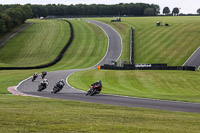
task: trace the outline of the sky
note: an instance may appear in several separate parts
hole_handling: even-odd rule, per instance
[[[180,13],[188,14],[191,13],[196,14],[198,8],[199,10],[200,6],[200,0],[0,0],[0,4],[28,4],[26,3],[35,4],[44,4],[42,5],[49,4],[63,4],[67,5],[74,4],[110,4],[127,3],[139,3],[139,2],[143,3],[156,4],[160,6],[160,12],[162,13],[164,7],[168,6],[167,7],[171,8],[170,9],[171,12],[175,6],[176,7],[180,8]]]

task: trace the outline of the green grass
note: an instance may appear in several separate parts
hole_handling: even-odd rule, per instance
[[[123,71],[101,70],[87,70],[85,71],[77,72],[68,78],[69,84],[79,89],[86,90],[90,87],[90,84],[97,81],[101,79],[103,86],[102,93],[122,95],[126,96],[139,97],[151,98],[158,99],[163,99],[180,101],[195,102],[200,103],[200,72],[180,71]]]
[[[63,21],[53,20],[29,20],[35,23],[34,25],[28,28],[24,31],[8,42],[0,51],[0,66],[33,66],[47,63],[51,61],[56,57],[67,42],[70,35],[70,31],[68,23]],[[63,60],[54,66],[50,67],[59,70],[65,69],[84,68],[90,67],[94,65],[100,61],[104,56],[106,52],[107,48],[107,40],[106,36],[102,30],[98,27],[92,24],[82,21],[71,21],[74,28],[74,39],[72,43],[65,54]]]
[[[110,20],[114,18],[103,18],[95,19],[106,23],[114,27],[121,35],[123,39],[123,51],[121,59],[129,60],[129,33],[130,27],[133,27],[135,31],[134,33],[135,35],[134,39],[135,47],[135,63],[167,63],[171,66],[176,65],[182,65],[190,56],[200,45],[200,40],[199,36],[200,32],[200,17],[183,17],[177,16],[179,17],[132,17],[122,18],[122,22],[111,23]],[[171,26],[167,27],[157,27],[156,24],[157,21],[163,22],[163,20]]]
[[[53,20],[43,20],[45,21],[37,20],[30,20],[35,23],[32,26],[21,32],[15,37],[6,43],[2,49],[0,49],[0,66],[33,66],[47,63],[53,60],[59,53],[69,39],[70,34],[69,29],[69,24],[63,21]]]
[[[25,27],[30,24],[26,23],[25,23],[23,24],[19,26],[18,26],[10,31],[5,32],[7,33],[0,34],[0,41],[2,41],[11,35],[16,32],[20,29]]]
[[[96,65],[104,56],[106,52],[107,48],[107,40],[106,36],[102,30],[98,27],[92,24],[82,21],[71,21],[74,29],[74,39],[72,43],[64,55],[62,60],[55,65],[51,67],[43,69],[38,70],[10,71],[0,71],[0,93],[8,93],[7,88],[10,86],[16,86],[19,82],[28,77],[32,76],[34,72],[40,73],[44,70],[48,71],[62,70],[66,69],[85,68],[90,67]],[[13,56],[20,61],[21,57],[14,54],[21,50],[18,47],[18,45],[23,45],[25,49],[30,46],[25,43],[19,43],[14,41],[23,38],[29,38],[31,42],[38,41],[33,38],[38,37],[37,33],[41,32],[42,27],[49,27],[43,30],[49,32],[51,31],[51,23],[55,23],[52,25],[61,24],[65,25],[63,29],[58,29],[62,32],[67,32],[62,35],[66,35],[66,38],[68,39],[70,31],[67,23],[65,22],[54,20],[43,21],[39,20],[29,20],[35,22],[34,27],[36,24],[38,28],[30,27],[24,31],[26,34],[21,33],[13,39],[0,50],[0,55],[2,51],[10,51],[10,48],[5,46],[12,44],[11,50],[17,50],[12,53],[10,52],[9,55],[3,56],[2,54],[2,58],[6,59],[6,56]],[[43,64],[46,62],[41,63],[43,55],[36,50],[38,53],[37,55],[41,55],[41,59],[37,56],[33,57],[38,59],[34,65],[36,65],[40,63]],[[26,64],[28,65],[33,59],[30,52],[23,51],[27,54],[26,58],[30,60]],[[15,61],[10,63],[10,65],[15,66],[20,65],[23,61],[19,63]],[[63,42],[63,46],[69,40],[62,40],[64,38],[58,38],[59,42]],[[52,47],[47,47],[45,53],[49,55],[52,51],[47,49]],[[52,58],[56,58],[56,54],[52,54]],[[41,36],[40,40],[46,41],[45,39]],[[40,44],[37,43],[34,45],[39,44],[34,47],[40,47]],[[62,48],[58,42],[57,47]],[[51,36],[47,36],[50,38],[46,40],[52,39]],[[49,62],[53,59],[48,59]],[[34,30],[29,33],[30,30]],[[8,60],[12,60],[10,57]],[[50,44],[45,44],[48,45]],[[47,58],[49,57],[44,57]]]
[[[43,71],[41,70],[0,70],[0,94],[9,94],[9,92],[7,90],[8,87],[11,86],[17,86],[19,82],[20,82],[25,79],[33,75],[35,71],[36,72],[37,71],[41,73]]]
[[[87,132],[116,133],[139,132],[149,132],[164,133],[191,132],[198,132],[200,129],[200,124],[199,117],[200,119],[200,114],[194,113],[172,112],[147,109],[140,108],[124,107],[107,105],[81,102],[77,102],[71,101],[40,98],[23,97],[21,96],[0,95],[0,126],[1,132],[5,133],[10,132]]]
[[[95,65],[103,58],[106,53],[108,40],[105,34],[100,28],[93,24],[85,22],[86,21],[71,21],[74,28],[74,39],[72,43],[64,55],[64,58],[59,62],[55,65],[47,69],[54,70],[71,69],[80,68],[87,68],[91,67]]]
[[[107,40],[105,34],[100,28],[82,21],[71,21],[74,27],[75,33],[75,38],[72,44],[60,62],[53,66],[45,69],[17,71],[0,71],[0,115],[0,132],[116,132],[175,132],[199,132],[199,114],[191,113],[174,112],[128,107],[123,107],[99,104],[50,99],[26,97],[18,96],[8,95],[7,88],[9,86],[14,86],[24,79],[32,75],[36,71],[39,73],[45,70],[50,71],[67,69],[89,67],[94,65],[105,55]],[[85,78],[89,79],[86,82],[82,79],[81,83],[86,86],[84,88],[88,89],[89,84],[99,79],[95,74],[100,72],[100,76],[104,76],[105,72],[99,71],[91,70],[87,71],[92,75],[93,79]],[[16,62],[11,62],[11,58],[9,62],[1,62],[0,67],[4,63],[4,67],[10,65],[14,66],[21,65]],[[112,81],[121,81],[115,79],[120,78],[116,75],[108,75],[113,71],[107,72],[107,77],[111,76],[116,77]],[[196,84],[199,75],[191,73],[191,77],[197,78],[193,84]],[[64,34],[69,35],[69,28],[66,22],[64,28],[67,29]],[[106,82],[110,83],[110,79],[103,79],[103,86],[106,87]],[[147,71],[141,73],[137,71],[138,75],[142,77],[146,80],[145,75],[141,74]],[[38,62],[33,65],[40,64],[42,59],[38,59]],[[75,81],[79,80],[84,75],[80,75]],[[36,32],[41,28],[35,28]],[[151,72],[149,72],[148,76],[151,77]],[[186,75],[176,74],[183,77]],[[195,92],[200,91],[197,87]],[[51,30],[51,28],[46,28],[45,30]],[[56,21],[52,22],[53,23],[61,23]],[[118,74],[124,78],[123,74]],[[105,92],[106,88],[103,88],[103,92]],[[90,73],[94,71],[94,75]],[[158,92],[162,92],[160,88]],[[114,83],[111,82],[108,86]],[[110,89],[114,87],[116,86],[111,86]],[[28,40],[31,42],[35,40]],[[48,58],[46,61],[52,59]],[[31,38],[34,36],[32,33]],[[13,41],[12,44],[16,44]],[[152,83],[154,80],[152,77]],[[127,93],[127,89],[126,91],[123,93]],[[29,30],[28,28],[25,32]],[[31,65],[27,63],[26,65]],[[21,57],[19,56],[14,58]],[[192,81],[190,81],[191,85]],[[143,93],[149,92],[147,91]]]

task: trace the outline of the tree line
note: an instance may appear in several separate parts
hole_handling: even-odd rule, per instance
[[[29,18],[31,18],[33,14],[32,11],[31,7],[28,5],[0,5],[0,34],[4,33],[8,31],[9,31],[17,26],[18,26],[22,24]]]
[[[124,15],[139,16],[145,16],[143,15],[150,16],[154,16],[158,14],[160,10],[160,8],[159,6],[154,4],[136,3],[137,4],[132,3],[126,4],[121,3],[119,4],[112,5],[96,4],[87,5],[85,4],[69,5],[57,4],[59,5],[54,4],[42,5],[30,5],[32,9],[33,13],[33,17],[45,17],[49,15],[56,16],[101,16],[120,16]]]
[[[163,10],[163,14],[166,15],[171,15],[178,16],[180,11],[179,8],[175,7],[172,11],[172,13],[169,8],[170,7],[164,7]],[[200,7],[197,11],[198,14],[200,14]]]
[[[29,4],[23,5],[16,4],[14,5],[0,5],[0,34],[6,32],[19,25],[24,23],[28,18],[35,18],[51,16],[62,16],[66,17],[73,16],[154,16],[159,14],[160,8],[159,6],[154,4],[138,3],[121,3],[119,4],[111,5],[97,4],[85,5],[87,4],[67,5],[59,4],[37,5],[32,4],[34,5]]]
[[[163,14],[168,15],[170,15],[170,11],[171,12],[169,8],[170,7],[164,7],[163,10]],[[173,10],[171,15],[178,16],[179,12],[179,8],[175,7]]]

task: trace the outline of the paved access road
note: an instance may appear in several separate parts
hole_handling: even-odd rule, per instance
[[[0,42],[0,48],[3,47],[4,44],[14,37],[19,33],[26,29],[28,27],[34,24],[32,22],[28,22],[27,25],[18,29],[17,30],[17,31],[6,38],[1,41]]]
[[[47,76],[47,80],[48,79],[50,84],[49,85],[47,89],[41,92],[37,92],[37,89],[39,84],[41,80],[41,77],[37,78],[35,82],[31,82],[30,78],[26,80],[19,84],[20,85],[16,88],[21,92],[22,92],[26,94],[39,96],[44,97],[60,99],[72,100],[77,101],[83,101],[97,103],[116,105],[124,106],[137,107],[151,108],[156,109],[174,111],[178,111],[191,112],[200,113],[200,104],[194,103],[175,102],[171,101],[156,100],[140,98],[136,98],[119,96],[103,94],[92,96],[85,96],[86,92],[73,88],[68,85],[64,86],[63,90],[60,92],[56,94],[52,94],[50,93],[55,83],[56,82],[60,79],[65,79],[71,74],[78,71],[85,70],[87,69],[84,69],[74,69],[72,70],[68,70],[49,72]],[[94,23],[103,29],[107,35],[109,39],[109,46],[107,52],[105,56],[98,64],[93,67],[89,68],[88,69],[95,69],[97,65],[99,65],[107,63],[111,60],[110,59],[114,60],[118,59],[121,53],[122,47],[122,42],[121,38],[117,32],[114,29],[107,25],[103,23],[95,21],[89,21],[90,23]]]

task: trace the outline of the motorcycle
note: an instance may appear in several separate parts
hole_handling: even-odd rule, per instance
[[[37,75],[33,75],[32,80],[33,83],[34,79],[35,81],[38,76]]]
[[[86,94],[86,97],[88,95],[92,96],[96,94],[99,94],[101,91],[102,85],[100,84],[95,84],[97,85],[92,84],[90,87],[90,88]]]
[[[42,72],[42,75],[41,76],[43,80],[44,78],[47,74],[47,72],[46,71]]]
[[[57,83],[56,84],[51,92],[52,93],[56,93],[62,90],[62,89],[64,85],[65,84],[63,84],[59,82]]]
[[[38,90],[36,91],[41,91],[47,88],[47,84],[41,84],[38,86]]]

